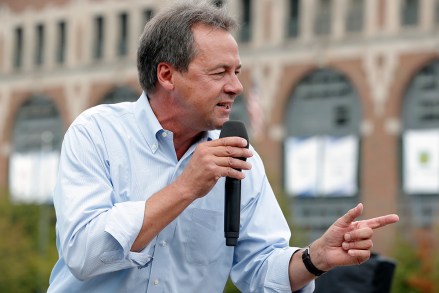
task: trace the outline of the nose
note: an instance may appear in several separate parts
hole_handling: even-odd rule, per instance
[[[241,94],[243,91],[243,87],[236,74],[233,74],[230,79],[226,84],[224,87],[224,91],[228,94],[237,96]]]

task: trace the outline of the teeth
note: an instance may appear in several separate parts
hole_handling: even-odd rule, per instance
[[[227,109],[231,108],[230,107],[230,105],[226,104],[219,103],[218,106],[223,107]]]

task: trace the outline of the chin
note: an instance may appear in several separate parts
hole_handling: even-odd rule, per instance
[[[224,123],[230,120],[230,119],[228,116],[226,119],[222,119],[215,124],[216,128],[215,126],[216,129],[221,129],[223,127]]]

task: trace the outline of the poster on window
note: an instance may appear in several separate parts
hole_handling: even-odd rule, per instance
[[[287,193],[294,196],[314,196],[317,194],[318,178],[318,166],[320,159],[319,159],[321,151],[321,137],[309,137],[305,138],[293,137],[288,137],[285,142],[285,185]]]
[[[11,200],[16,203],[52,203],[52,192],[55,184],[58,168],[59,156],[59,152],[53,151],[41,153],[39,152],[17,153],[12,154],[10,158],[9,181],[9,188]]]
[[[410,130],[405,132],[403,138],[403,159],[404,163],[403,176],[403,188],[405,192],[409,194],[420,193],[439,193],[439,129],[435,129],[433,130]]]
[[[323,159],[320,166],[321,170],[321,177],[319,189],[319,193],[324,196],[352,196],[356,194],[358,189],[357,182],[357,169],[358,147],[359,143],[357,137],[353,135],[338,137],[325,136],[322,140],[323,148]]]

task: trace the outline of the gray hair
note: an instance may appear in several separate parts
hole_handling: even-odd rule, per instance
[[[192,29],[195,24],[203,24],[230,32],[237,28],[237,24],[235,20],[227,14],[224,7],[216,7],[213,3],[206,1],[189,1],[181,1],[160,12],[147,23],[140,38],[140,42],[137,54],[137,65],[140,85],[145,92],[150,93],[154,91],[157,81],[157,67],[160,62],[165,62],[170,64],[181,72],[186,72],[190,63],[196,55],[196,51]]]

